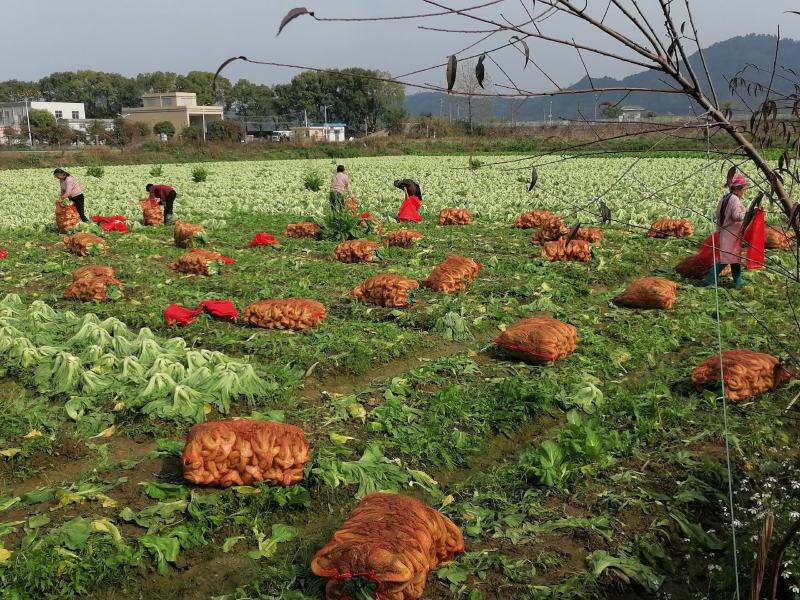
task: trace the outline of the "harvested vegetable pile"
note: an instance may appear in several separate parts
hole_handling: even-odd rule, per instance
[[[533,210],[517,215],[514,222],[515,226],[522,229],[528,229],[540,227],[547,222],[554,219],[561,219],[557,215],[551,212],[543,210]]]
[[[72,272],[73,281],[77,281],[85,278],[98,277],[114,277],[115,273],[113,268],[109,266],[92,264],[79,267]]]
[[[692,279],[703,279],[708,273],[712,267],[713,263],[704,259],[700,254],[694,254],[685,258],[677,264],[674,268],[676,272],[684,277]],[[731,272],[730,266],[727,264],[719,276],[728,276]]]
[[[199,224],[192,224],[179,219],[174,222],[173,232],[174,242],[177,247],[190,247],[196,242],[205,243],[205,239],[204,235],[205,231],[203,226]]]
[[[580,240],[595,244],[603,240],[603,234],[601,228],[591,227],[580,227],[573,238],[573,240]]]
[[[568,245],[562,240],[545,242],[541,247],[540,256],[550,261],[567,261],[588,262],[592,260],[592,251],[589,243],[582,240],[572,240]]]
[[[378,246],[377,242],[369,240],[361,240],[357,239],[342,242],[335,247],[333,251],[333,255],[336,260],[345,263],[351,263],[372,262],[375,258],[374,253]]]
[[[359,213],[358,205],[357,201],[355,197],[350,197],[344,200],[344,206],[348,213],[353,216],[357,216]]]
[[[224,264],[230,264],[234,262],[233,260],[213,251],[200,249],[194,249],[183,255],[176,261],[169,265],[170,269],[187,274],[202,275],[206,276],[219,274],[221,269]]]
[[[70,231],[81,221],[77,210],[73,203],[68,200],[64,200],[62,201],[57,201],[55,205],[55,218],[58,232],[64,234]]]
[[[720,383],[720,361],[723,367],[725,388],[728,400],[737,402],[777,388],[781,384],[791,379],[797,375],[772,355],[745,349],[723,351],[721,361],[718,355],[711,356],[698,365],[692,373],[691,380],[696,389],[703,390],[708,384]]]
[[[551,364],[556,360],[572,353],[577,347],[579,339],[576,328],[571,325],[547,316],[541,316],[520,321],[507,329],[495,340],[495,344],[504,349],[505,352],[514,358],[534,364]]]
[[[143,198],[139,202],[143,215],[143,221],[144,225],[161,225],[164,221],[163,212],[160,204],[155,199],[151,200],[148,198]]]
[[[650,228],[647,234],[648,237],[659,238],[666,238],[670,237],[681,238],[692,236],[694,232],[694,227],[692,221],[685,219],[680,219],[660,218],[651,224]]]
[[[400,229],[398,230],[392,231],[387,234],[385,240],[386,245],[390,247],[395,247],[408,248],[415,244],[420,239],[423,237],[422,232],[405,229]]]
[[[278,329],[301,330],[319,325],[326,318],[326,310],[323,304],[313,300],[297,298],[290,298],[286,299],[277,299],[261,300],[252,304],[245,309],[243,320],[252,326],[270,329]]]
[[[358,222],[358,226],[365,228],[368,233],[373,233],[376,235],[383,235],[384,231],[384,227],[381,221],[377,217],[373,216],[369,213],[363,213],[360,220]]]
[[[768,226],[765,229],[765,238],[764,247],[767,249],[787,249],[791,248],[796,233],[791,229],[785,230],[782,227]]]
[[[398,494],[374,493],[363,499],[326,545],[317,552],[311,562],[313,574],[327,579],[326,596],[329,600],[362,597],[352,592],[360,584],[377,587],[373,591],[374,597],[383,600],[414,600],[422,596],[429,573],[455,554],[464,551],[464,539],[459,529],[446,517],[416,499]]]
[[[70,252],[79,256],[97,255],[105,252],[107,248],[106,241],[102,238],[94,234],[86,232],[81,232],[68,237],[64,238],[64,243]]]
[[[393,274],[380,274],[368,278],[350,292],[350,295],[364,302],[392,308],[403,308],[408,306],[408,292],[413,289],[419,288],[419,282],[413,279]]]
[[[640,278],[631,283],[624,292],[615,298],[615,304],[631,308],[654,309],[669,309],[674,305],[676,298],[677,284],[669,280],[656,277]]]
[[[90,301],[97,302],[104,302],[109,299],[113,300],[117,300],[123,297],[120,281],[111,276],[99,275],[101,276],[89,276],[73,281],[64,292],[64,296],[68,298],[72,298],[86,302]]]
[[[318,239],[321,231],[318,224],[311,222],[305,221],[296,223],[288,224],[283,232],[283,236],[290,238],[307,238]]]
[[[439,214],[439,225],[464,225],[471,224],[473,216],[471,210],[460,208],[443,208]]]
[[[435,291],[448,294],[462,290],[466,288],[469,282],[474,280],[481,268],[480,264],[470,259],[455,255],[450,255],[443,262],[436,266],[432,272],[423,282],[426,287]]]
[[[295,426],[271,421],[242,419],[204,423],[193,426],[189,431],[183,453],[183,472],[185,479],[199,485],[226,487],[233,485],[248,485],[265,481],[271,485],[288,486],[300,482],[303,478],[304,465],[309,461],[309,447],[303,430]]]
[[[545,222],[542,225],[533,235],[531,239],[531,243],[537,245],[550,241],[560,240],[569,233],[569,229],[559,217]]]

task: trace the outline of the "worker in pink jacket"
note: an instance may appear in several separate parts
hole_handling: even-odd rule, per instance
[[[67,198],[75,207],[82,222],[88,222],[89,220],[86,216],[84,211],[85,203],[85,199],[80,185],[74,177],[69,173],[61,168],[56,168],[53,173],[54,177],[59,180],[60,186],[60,193],[58,198],[59,202]]]
[[[717,258],[714,265],[703,281],[708,285],[714,285],[719,275],[727,265],[730,265],[735,284],[738,288],[746,283],[742,275],[741,255],[742,251],[743,223],[747,211],[742,201],[748,183],[742,174],[737,174],[726,184],[729,189],[729,193],[723,196],[718,203],[715,212],[715,222],[717,227],[718,241]]]

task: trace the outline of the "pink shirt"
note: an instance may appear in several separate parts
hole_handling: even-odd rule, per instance
[[[74,177],[70,175],[62,181],[60,182],[61,190],[62,195],[66,196],[67,198],[71,198],[82,194],[82,191],[80,185]]]
[[[732,193],[720,199],[715,212],[715,219],[719,233],[719,240],[720,264],[737,264],[741,262],[741,248],[743,232],[742,228],[746,210],[740,198]],[[723,205],[728,197],[730,198],[722,214]]]
[[[346,173],[341,172],[337,172],[333,177],[330,184],[330,191],[333,192],[345,193],[350,191],[350,181]]]

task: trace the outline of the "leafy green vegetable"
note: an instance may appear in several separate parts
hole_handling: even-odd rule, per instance
[[[656,574],[651,568],[644,565],[637,559],[624,554],[616,557],[603,550],[599,550],[590,554],[587,559],[595,575],[599,576],[607,569],[611,568],[619,570],[626,576],[633,580],[640,585],[647,591],[653,593],[657,592],[665,578]]]

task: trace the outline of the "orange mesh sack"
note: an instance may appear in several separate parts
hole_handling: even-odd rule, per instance
[[[622,294],[616,297],[614,301],[619,305],[632,308],[653,309],[669,309],[674,305],[676,298],[677,284],[669,280],[656,277],[640,278],[631,283]]]
[[[408,292],[413,289],[419,288],[419,282],[413,279],[393,274],[381,274],[370,277],[351,291],[350,295],[363,302],[394,308],[403,308],[408,306]]]
[[[595,244],[599,243],[603,238],[603,234],[601,228],[591,227],[580,227],[575,235],[574,240],[580,240]]]
[[[435,291],[443,293],[452,293],[465,289],[469,283],[475,278],[482,267],[479,263],[467,258],[455,255],[450,255],[443,262],[436,266],[432,272],[424,281],[425,286]]]
[[[356,239],[343,242],[339,244],[334,248],[333,253],[334,258],[340,262],[349,263],[372,262],[374,259],[374,252],[378,246],[377,242],[369,240],[360,240]]]
[[[568,261],[587,262],[592,260],[592,251],[589,243],[582,240],[572,240],[568,245],[562,240],[545,242],[541,247],[540,256],[550,261]]]
[[[223,257],[220,253],[208,250],[198,249],[194,249],[184,254],[176,261],[170,264],[169,268],[176,271],[188,274],[199,275],[214,275],[219,273],[224,262]]]
[[[388,233],[385,239],[385,243],[387,246],[394,247],[408,248],[415,244],[420,239],[423,237],[422,232],[405,229],[399,229]]]
[[[464,551],[464,539],[459,529],[444,515],[413,498],[399,494],[375,493],[364,498],[327,544],[316,553],[311,562],[311,570],[316,575],[327,579],[326,600],[343,600],[354,598],[352,590],[358,578],[372,585],[374,597],[383,600],[416,600],[422,596],[429,573],[456,554]]]
[[[76,208],[73,203],[66,200],[64,201],[57,201],[55,207],[55,218],[58,232],[64,234],[70,231],[80,222],[80,218]]]
[[[317,239],[320,235],[320,227],[315,223],[306,221],[296,223],[288,224],[283,233],[284,236],[290,238],[308,238]]]
[[[143,223],[146,225],[162,225],[164,220],[162,208],[156,199],[143,198],[139,202],[143,215]]]
[[[105,252],[107,248],[106,241],[102,238],[94,234],[86,232],[81,232],[68,237],[64,238],[64,243],[69,251],[79,256],[84,256],[100,254]]]
[[[528,229],[540,227],[546,222],[555,219],[561,219],[556,215],[548,211],[540,210],[533,210],[518,215],[515,219],[514,223],[517,228]]]
[[[765,230],[765,238],[764,247],[767,249],[787,249],[791,248],[795,234],[793,230],[785,230],[779,227],[771,226],[767,226]]]
[[[652,223],[647,235],[656,238],[666,238],[670,237],[681,238],[692,236],[694,232],[694,227],[692,222],[687,219],[680,219],[660,218]]]
[[[193,224],[180,220],[176,220],[173,229],[173,234],[175,245],[179,247],[191,247],[193,244],[193,238],[198,235],[198,241],[202,238],[205,231],[203,226],[199,224]]]
[[[73,281],[64,292],[65,298],[72,298],[83,301],[104,302],[109,299],[116,300],[123,297],[120,281],[110,276],[89,276]]]
[[[359,215],[359,210],[356,198],[354,197],[350,197],[344,200],[344,206],[350,215],[355,216]]]
[[[684,277],[692,279],[703,279],[710,270],[712,265],[701,258],[698,254],[693,254],[685,258],[677,264],[674,268],[676,272]],[[731,272],[730,266],[727,264],[719,276],[728,276]]]
[[[109,266],[91,264],[93,265],[87,265],[80,267],[72,272],[73,281],[77,281],[85,278],[100,277],[114,277],[115,273],[113,268]]]
[[[473,216],[471,212],[467,209],[457,208],[443,208],[439,214],[439,225],[464,225],[471,224]]]
[[[531,243],[537,245],[550,241],[555,241],[560,239],[569,233],[570,229],[566,226],[561,218],[556,218],[544,222],[538,230],[533,235],[531,239]]]
[[[234,485],[249,485],[263,481],[276,486],[290,486],[303,480],[304,465],[309,461],[309,447],[303,430],[296,426],[265,420],[240,419],[204,423],[193,426],[188,433],[182,457],[184,478],[195,484],[222,487]]]
[[[550,317],[542,316],[523,320],[510,327],[495,340],[495,344],[504,349],[507,354],[520,360],[534,364],[549,364],[575,351],[579,340],[576,328],[571,325]]]
[[[261,300],[250,305],[244,311],[244,321],[252,326],[270,329],[278,329],[301,330],[319,325],[326,318],[326,310],[323,304],[313,300],[297,298],[290,298],[286,299],[275,299]]]
[[[722,352],[722,361],[726,394],[729,400],[737,402],[774,389],[779,385],[797,376],[792,370],[785,366],[775,357],[769,354],[743,349]],[[708,383],[720,383],[720,355],[715,355],[701,362],[694,370],[691,377],[692,383],[698,391],[704,389]]]

